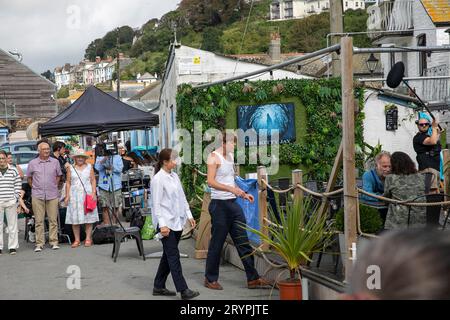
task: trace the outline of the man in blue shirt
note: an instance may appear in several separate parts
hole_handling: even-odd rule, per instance
[[[384,181],[386,176],[390,174],[391,170],[390,154],[388,152],[382,151],[375,158],[375,168],[365,172],[362,177],[363,181],[363,190],[370,193],[377,195],[382,196],[384,192]],[[361,195],[361,202],[369,205],[376,206],[385,206],[385,204],[377,199],[366,195]],[[384,224],[386,218],[387,210],[386,208],[380,208],[379,211]]]
[[[123,167],[123,163],[121,158],[118,154],[113,156],[96,157],[95,168],[99,173],[99,182],[98,180],[99,193],[98,198],[103,210],[102,214],[103,224],[111,224],[109,212],[109,208],[115,208],[115,214],[112,218],[114,224],[116,224],[119,212],[119,208],[122,204],[122,198],[121,194],[122,182],[121,176]],[[113,185],[111,187],[111,177]]]

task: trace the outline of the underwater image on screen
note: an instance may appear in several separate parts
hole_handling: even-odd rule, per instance
[[[238,128],[243,130],[244,132],[250,129],[254,129],[258,135],[258,141],[250,141],[247,137],[245,143],[247,145],[253,145],[257,143],[259,145],[270,144],[271,130],[278,130],[279,134],[279,144],[294,142],[296,137],[295,120],[295,107],[294,103],[272,103],[274,104],[252,105],[238,106],[237,115],[238,113]]]

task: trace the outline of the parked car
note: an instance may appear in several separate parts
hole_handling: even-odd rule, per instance
[[[3,143],[0,147],[0,149],[4,150],[7,152],[31,151],[37,151],[36,140],[30,140],[28,141],[24,141],[8,143]]]
[[[19,166],[22,170],[25,176],[27,171],[28,163],[39,155],[37,151],[13,151],[12,154],[13,159],[13,163]]]

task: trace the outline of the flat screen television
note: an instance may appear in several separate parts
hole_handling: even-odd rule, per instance
[[[245,132],[250,129],[254,129],[257,134],[257,141],[252,141],[255,139],[249,139],[247,136],[245,140],[245,145],[266,145],[271,143],[271,130],[278,130],[279,134],[279,144],[290,143],[296,141],[295,114],[295,103],[270,103],[272,104],[250,105],[242,105],[237,107],[238,124],[238,128],[243,130]],[[262,132],[259,130],[267,130]]]

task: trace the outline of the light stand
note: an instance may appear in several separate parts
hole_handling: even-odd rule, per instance
[[[113,226],[111,214],[115,217],[118,223],[124,232],[126,232],[125,228],[124,228],[115,212],[116,208],[115,197],[115,193],[113,180],[114,168],[114,155],[110,156],[109,156],[111,160],[111,167],[109,175],[110,177],[110,181],[111,191],[110,198],[112,195],[112,201],[109,202],[112,203],[112,209],[110,206],[110,212],[108,212],[108,213],[110,220],[110,225]],[[108,171],[109,170],[105,171],[108,172]]]

